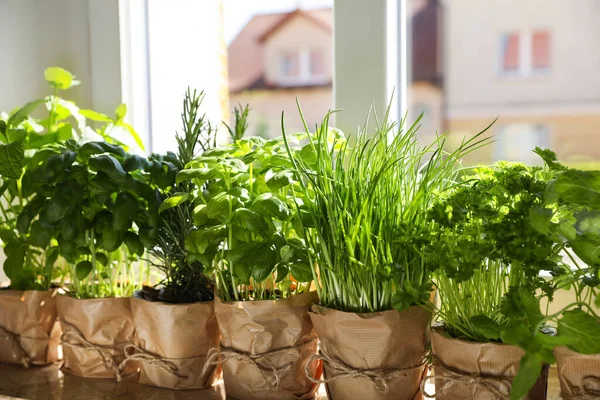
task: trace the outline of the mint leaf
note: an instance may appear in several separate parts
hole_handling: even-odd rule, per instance
[[[543,359],[541,355],[536,353],[527,353],[521,360],[519,369],[512,383],[512,387],[510,397],[511,400],[519,400],[523,399],[534,385],[539,377],[543,366]]]
[[[567,337],[572,339],[571,348],[579,353],[588,354],[595,354],[600,353],[600,321],[580,309],[563,312],[563,317],[559,320],[558,327],[558,335]]]

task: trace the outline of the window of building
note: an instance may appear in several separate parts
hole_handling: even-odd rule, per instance
[[[525,76],[547,71],[550,67],[550,33],[546,30],[535,30],[535,31],[519,33],[506,33],[501,36],[500,59],[500,69],[503,74],[515,74]]]
[[[324,56],[323,51],[319,50],[310,50],[310,76],[317,77],[321,76],[325,74],[325,69]]]
[[[292,78],[300,76],[300,57],[298,52],[292,51],[282,52],[280,59],[281,61],[280,68],[281,66],[281,76],[285,78]]]
[[[532,36],[532,66],[533,70],[544,70],[550,67],[550,35],[548,31],[535,31]]]
[[[495,161],[502,160],[523,162],[528,164],[539,165],[542,163],[541,158],[532,151],[537,147],[549,148],[549,130],[546,125],[540,124],[519,123],[517,124],[506,125],[499,128],[494,145],[494,155]]]
[[[501,62],[502,70],[506,72],[509,71],[518,71],[520,66],[520,36],[516,32],[511,34],[506,34],[502,35],[501,52]]]

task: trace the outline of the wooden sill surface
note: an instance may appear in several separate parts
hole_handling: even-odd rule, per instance
[[[158,388],[125,381],[118,383],[112,380],[94,379],[84,379],[61,372],[56,365],[37,367],[26,369],[18,365],[0,364],[0,400],[9,399],[46,400],[110,400],[114,399],[141,400],[196,400],[200,399],[213,400],[226,400],[222,383],[215,386],[209,390],[194,390],[178,391]],[[555,367],[550,369],[549,381],[548,400],[560,400],[559,394],[560,390]],[[316,400],[326,400],[323,389]]]

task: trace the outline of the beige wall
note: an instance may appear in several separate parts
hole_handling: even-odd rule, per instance
[[[576,166],[581,163],[588,163],[595,160],[600,160],[600,137],[598,133],[600,129],[600,114],[583,114],[581,115],[556,115],[540,117],[535,116],[523,117],[513,117],[501,115],[496,123],[488,132],[488,136],[496,134],[502,126],[519,123],[544,124],[549,128],[549,147],[556,151],[560,161]],[[495,118],[456,119],[448,120],[451,135],[456,141],[460,141],[465,135],[470,136],[479,132],[489,125]],[[489,163],[493,161],[493,143],[468,156],[466,161],[470,163]]]
[[[426,83],[417,83],[410,86],[408,91],[409,103],[409,118],[408,123],[412,123],[423,111],[424,115],[419,130],[419,139],[424,143],[430,143],[435,138],[436,132],[443,134],[445,127],[443,121],[443,97],[441,89],[439,87]]]
[[[305,119],[311,129],[318,123],[320,123],[327,112],[332,108],[332,93],[331,88],[314,88],[309,89],[266,91],[247,91],[230,95],[230,103],[232,107],[238,104],[249,104],[251,109],[249,116],[249,126],[247,135],[256,135],[258,126],[263,125],[267,127],[269,137],[276,137],[281,136],[281,112],[285,111],[285,124],[287,133],[304,131],[296,104],[296,97],[298,97]]]
[[[331,33],[318,26],[301,16],[296,16],[285,24],[282,28],[274,32],[264,43],[266,60],[265,64],[266,72],[265,70],[266,79],[271,82],[278,82],[280,77],[280,61],[279,56],[282,52],[294,49],[301,51],[319,50],[323,51],[324,59],[324,65],[326,73],[322,80],[328,82],[332,80],[331,72],[333,68],[332,61],[332,40]]]
[[[486,116],[504,115],[514,112],[526,113],[530,108],[542,113],[544,107],[559,112],[574,114],[581,113],[583,107],[600,110],[600,13],[600,0],[578,0],[574,1],[556,0],[446,0],[445,5],[445,35],[447,39],[445,75],[448,93],[449,114],[451,118],[468,118],[475,115]],[[549,29],[551,36],[551,67],[548,74],[529,77],[509,77],[499,74],[500,38],[502,33],[530,31],[534,29]]]

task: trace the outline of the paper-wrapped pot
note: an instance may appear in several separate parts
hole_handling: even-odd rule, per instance
[[[119,372],[119,365],[125,359],[124,348],[132,342],[134,327],[129,298],[114,298],[78,299],[67,296],[58,296],[57,301],[58,314],[63,332],[61,338],[64,362],[63,370],[72,374],[88,378],[115,378],[119,379],[124,375],[128,375],[135,371],[135,367]]]
[[[312,304],[318,300],[315,291],[279,300],[224,302],[215,297],[215,311],[221,334],[221,346],[220,357],[227,396],[240,400],[268,400],[313,399],[318,386],[305,375],[306,368],[313,379],[319,377],[321,373],[320,362],[314,361],[305,368],[310,358],[317,352],[317,339],[308,312]]]
[[[319,338],[324,371],[324,381],[329,399],[336,400],[392,400],[412,400],[421,399],[419,384],[426,370],[425,359],[428,347],[427,332],[431,317],[431,313],[421,307],[412,307],[401,312],[394,310],[372,313],[353,313],[313,305],[310,315]]]
[[[580,400],[600,398],[600,354],[587,355],[578,353],[565,347],[560,347],[554,350],[557,365],[557,369],[561,390],[561,395],[564,400]]]
[[[202,389],[210,387],[218,377],[216,365],[203,371],[209,350],[218,347],[219,339],[219,330],[214,311],[213,302],[182,304],[172,304],[161,302],[153,302],[137,298],[131,298],[131,307],[135,326],[134,345],[126,348],[127,364],[134,363],[139,367],[139,383],[172,389]]]
[[[57,312],[56,305],[56,291],[32,291],[0,290],[0,362],[28,365],[33,364],[48,364],[58,361],[60,357],[58,349],[60,331],[56,323]]]
[[[432,347],[434,358],[434,375],[427,378],[435,383],[435,400],[453,400],[457,399],[472,400],[496,400],[509,398],[512,382],[517,373],[520,361],[525,353],[520,347],[498,343],[486,343],[470,342],[452,338],[441,327],[433,330],[431,334]],[[524,399],[529,400],[545,400],[547,395],[547,389],[548,367],[546,366],[537,382]]]

